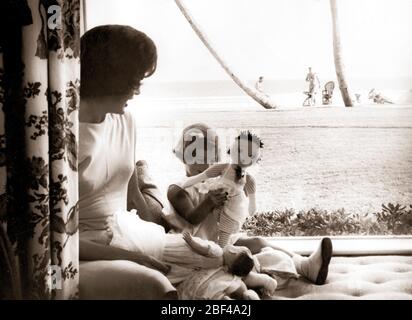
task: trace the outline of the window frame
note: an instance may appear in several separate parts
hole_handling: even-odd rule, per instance
[[[354,256],[377,255],[412,255],[412,236],[405,235],[397,236],[329,236],[333,244],[333,256]],[[268,237],[266,238],[269,242],[293,252],[303,255],[308,255],[316,249],[323,236],[318,236],[314,237],[310,236],[307,237],[303,236],[301,237]]]
[[[334,256],[355,256],[378,255],[412,255],[412,235],[404,235],[396,236],[392,235],[372,236],[350,235],[352,236],[331,236],[328,238],[332,239]],[[282,236],[280,237],[265,237],[265,239],[277,246],[282,247],[290,251],[303,255],[308,255],[316,249],[320,241],[325,236],[303,236],[295,237]],[[88,30],[87,19],[87,11],[86,0],[80,0],[81,11],[80,26],[80,34],[82,35]]]

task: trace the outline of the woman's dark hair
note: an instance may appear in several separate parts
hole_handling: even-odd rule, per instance
[[[236,259],[233,263],[232,266],[229,271],[233,274],[237,276],[242,277],[246,276],[250,273],[254,266],[254,261],[250,254],[246,252],[242,252]]]
[[[94,28],[86,32],[81,39],[81,97],[96,97],[110,95],[121,95],[128,94],[134,90],[139,89],[141,80],[153,74],[156,69],[157,61],[157,52],[156,47],[152,40],[145,34],[129,26],[117,25],[102,25]]]

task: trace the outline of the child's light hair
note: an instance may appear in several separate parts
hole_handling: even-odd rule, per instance
[[[212,164],[220,161],[220,155],[219,138],[214,129],[203,123],[197,123],[184,128],[181,136],[176,146],[173,150],[175,154],[183,163],[188,165],[193,164]]]

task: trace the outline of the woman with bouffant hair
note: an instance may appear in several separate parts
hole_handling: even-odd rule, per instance
[[[138,160],[136,156],[136,128],[133,118],[125,109],[128,100],[140,92],[141,81],[153,74],[156,69],[157,56],[156,47],[152,40],[145,34],[128,26],[116,25],[104,25],[91,29],[84,34],[81,40],[81,84],[79,162],[79,212],[80,250],[80,294],[81,298],[97,298],[146,299],[177,298],[176,290],[165,277],[169,269],[157,256],[160,246],[157,242],[164,233],[163,227],[150,222],[150,237],[142,233],[135,234],[136,246],[131,248],[127,239],[122,236],[135,230],[121,229],[119,221],[123,219],[130,219],[122,225],[127,228],[135,223],[146,224],[136,214],[127,211],[127,187]]]
[[[152,40],[143,33],[128,26],[114,25],[99,26],[85,33],[81,40],[81,77],[82,81],[81,90],[82,98],[99,97],[107,95],[117,95],[126,94],[134,90],[139,89],[141,80],[152,75],[156,71],[157,57],[156,47]]]

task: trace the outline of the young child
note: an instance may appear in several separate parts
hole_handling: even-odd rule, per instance
[[[269,296],[273,295],[277,287],[277,281],[266,274],[262,274],[252,271],[245,277],[239,277],[227,272],[222,268],[216,269],[207,269],[196,271],[189,276],[181,283],[177,287],[179,298],[185,300],[229,300],[233,299],[240,300],[260,300],[258,293],[254,290],[259,290],[264,295]]]
[[[178,291],[182,294],[181,298],[200,299],[234,299],[257,300],[261,297],[252,289],[258,289],[265,295],[273,295],[277,287],[277,281],[268,275],[264,274],[259,274],[256,271],[261,269],[258,260],[253,257],[250,251],[247,247],[228,245],[222,248],[213,242],[194,237],[188,231],[181,234],[166,234],[166,242],[161,260],[165,263],[171,265],[171,269],[167,275],[172,284],[178,284]]]
[[[215,269],[223,267],[223,269],[229,273],[239,277],[244,277],[248,275],[255,265],[254,259],[249,249],[245,247],[239,246],[228,245],[222,249],[222,248],[212,241],[204,240],[193,236],[187,231],[182,234],[166,234],[165,243],[162,256],[160,260],[165,263],[171,266],[171,269],[167,275],[172,284],[179,283],[188,277],[194,270]]]
[[[260,149],[264,147],[260,138],[248,131],[244,131],[235,140],[229,151],[231,158],[231,163],[213,165],[202,173],[189,178],[184,182],[182,187],[186,188],[211,178],[220,177],[219,179],[210,180],[210,183],[204,183],[202,192],[207,192],[210,190],[222,189],[226,191],[228,199],[222,207],[214,210],[219,210],[218,214],[219,218],[218,243],[223,248],[228,242],[231,234],[239,232],[247,217],[254,214],[256,210],[256,201],[255,194],[256,190],[254,178],[250,174],[246,173],[246,169],[256,163],[260,158]]]

